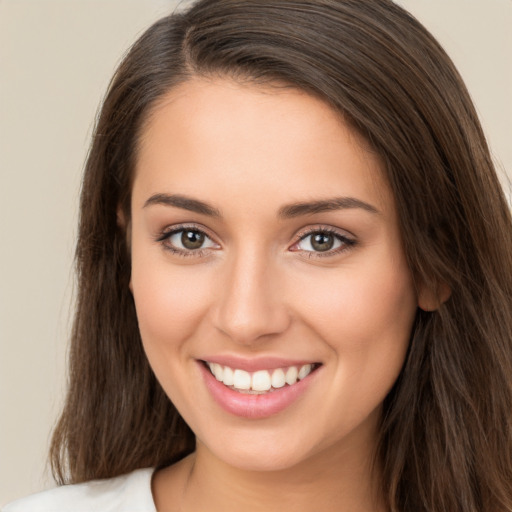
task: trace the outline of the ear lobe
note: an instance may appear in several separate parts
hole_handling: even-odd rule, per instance
[[[435,289],[428,288],[423,284],[418,294],[418,307],[424,311],[428,312],[432,312],[436,310],[451,297],[451,290],[446,283],[440,283]]]
[[[127,218],[121,206],[119,205],[116,211],[116,222],[118,227],[124,234],[127,247],[129,253],[131,250],[131,224],[129,218]]]
[[[127,224],[125,216],[121,206],[118,206],[116,212],[116,216],[117,226],[122,229],[126,231],[126,226]]]
[[[131,252],[131,225],[130,221],[126,219],[126,215],[125,215],[121,206],[118,206],[116,213],[116,219],[117,225],[120,230],[123,234],[125,238],[126,246],[129,255]],[[133,291],[132,278],[130,274],[129,289],[133,296]]]

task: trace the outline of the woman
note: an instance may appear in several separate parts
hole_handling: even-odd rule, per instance
[[[252,1],[202,0],[183,13],[159,20],[136,43],[114,76],[99,119],[84,176],[77,257],[79,288],[70,359],[71,379],[66,405],[53,437],[51,459],[58,482],[73,484],[15,503],[5,510],[205,510],[496,511],[512,509],[511,412],[512,222],[474,109],[462,81],[443,50],[418,22],[389,0]]]

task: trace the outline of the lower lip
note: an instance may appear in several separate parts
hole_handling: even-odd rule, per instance
[[[251,394],[243,393],[233,390],[217,380],[207,368],[203,362],[198,362],[206,385],[214,400],[227,412],[240,417],[251,419],[259,419],[266,418],[279,413],[288,407],[297,400],[304,394],[318,372],[318,368],[304,379],[291,386],[287,385],[274,391],[262,394]]]

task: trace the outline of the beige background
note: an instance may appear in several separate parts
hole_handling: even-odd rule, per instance
[[[96,110],[114,68],[125,50],[149,23],[175,6],[177,2],[160,0],[0,0],[0,411],[0,505],[16,497],[53,485],[44,467],[50,430],[61,403],[65,381],[65,356],[73,287],[72,262],[80,175]],[[440,40],[455,61],[467,83],[481,115],[497,164],[512,176],[512,6],[512,0],[399,0],[401,4],[413,12]]]

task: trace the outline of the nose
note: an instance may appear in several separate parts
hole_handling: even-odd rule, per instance
[[[227,262],[222,274],[221,284],[214,307],[214,319],[215,327],[232,340],[239,344],[249,345],[258,341],[268,340],[274,336],[286,331],[290,323],[290,315],[286,305],[283,283],[278,270],[264,254],[253,253],[249,255],[240,255],[234,258],[232,262]]]

